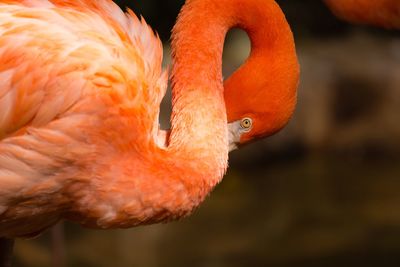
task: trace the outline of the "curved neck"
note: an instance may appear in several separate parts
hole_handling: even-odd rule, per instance
[[[290,28],[279,6],[272,0],[188,0],[184,6],[174,29],[173,42],[173,54],[174,58],[173,75],[173,93],[174,105],[180,97],[182,93],[187,94],[188,90],[199,89],[210,97],[214,94],[219,95],[222,91],[221,83],[223,79],[221,72],[223,43],[228,30],[235,27],[243,29],[248,34],[251,41],[251,54],[247,60],[225,83],[225,101],[228,107],[228,120],[232,121],[248,107],[249,111],[254,111],[268,116],[262,119],[263,123],[270,122],[267,129],[258,129],[262,132],[273,133],[282,127],[288,120],[294,108],[296,101],[296,90],[298,83],[298,65],[293,38]],[[172,126],[179,120],[180,106],[176,105],[173,109]],[[259,97],[248,97],[247,92],[253,91],[260,88],[264,88],[257,93]],[[209,98],[202,96],[201,102],[209,105]],[[171,138],[173,144],[175,127],[173,127]],[[201,128],[207,129],[207,125],[197,125]]]
[[[183,7],[173,30],[172,43],[173,66],[172,73],[172,103],[171,132],[169,143],[170,148],[185,143],[185,146],[197,147],[204,145],[209,150],[211,149],[210,142],[222,138],[228,145],[225,139],[227,119],[223,95],[222,72],[222,53],[224,40],[226,33],[230,27],[229,23],[223,20],[225,14],[219,7],[218,1],[189,0]],[[187,135],[181,135],[184,131]],[[208,12],[213,11],[213,15]]]
[[[187,0],[180,14],[173,30],[172,45],[173,60],[172,79],[172,105],[171,130],[166,151],[162,154],[165,161],[162,165],[170,177],[169,181],[170,187],[173,181],[182,181],[190,192],[190,201],[196,206],[221,179],[227,166],[228,152],[228,136],[222,72],[222,56],[224,40],[228,30],[234,27],[243,28],[250,36],[252,42],[253,50],[250,59],[259,53],[269,50],[268,55],[274,52],[279,44],[279,25],[274,17],[278,14],[278,21],[282,20],[282,14],[276,3],[272,0]],[[252,77],[246,77],[247,82]],[[174,171],[168,172],[169,168]],[[162,172],[160,168],[160,177]]]
[[[222,54],[225,35],[234,22],[233,16],[226,15],[219,1],[189,0],[183,7],[173,30],[172,43],[173,66],[172,73],[172,105],[171,128],[168,145],[168,151],[178,153],[181,157],[190,158],[191,164],[196,160],[203,162],[208,161],[202,170],[210,176],[218,170],[218,177],[208,177],[214,180],[213,185],[222,178],[222,174],[226,168],[228,155],[228,142],[227,119],[223,92],[222,65]]]

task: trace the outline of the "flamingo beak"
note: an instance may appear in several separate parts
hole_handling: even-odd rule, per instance
[[[240,123],[240,121],[233,121],[235,122],[228,123],[228,132],[229,148],[229,152],[230,152],[238,148],[238,144],[240,143],[240,138],[242,133]]]

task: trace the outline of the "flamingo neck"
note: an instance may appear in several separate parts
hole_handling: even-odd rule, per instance
[[[213,186],[221,180],[227,166],[228,152],[228,142],[227,119],[223,91],[222,66],[222,57],[224,37],[233,24],[233,20],[229,22],[220,4],[209,1],[189,0],[183,7],[173,31],[172,43],[173,55],[172,84],[172,104],[171,129],[167,149],[174,157],[179,159],[180,164],[189,172],[191,171],[190,180],[199,182],[208,187],[205,191],[209,191]],[[209,16],[208,10],[213,11],[214,16]],[[212,6],[205,5],[208,1]]]
[[[252,52],[249,59],[235,74],[235,79],[224,88],[235,87],[234,83],[240,84],[244,88],[248,88],[247,84],[265,80],[264,74],[270,70],[269,63],[280,56],[285,59],[284,53],[289,51],[290,56],[295,55],[291,31],[278,5],[272,0],[187,0],[179,16],[173,31],[172,45],[173,53],[172,85],[173,103],[171,122],[172,127],[169,142],[169,148],[177,147],[181,149],[183,144],[192,148],[204,145],[209,150],[210,145],[215,148],[225,144],[213,144],[211,140],[226,140],[226,113],[223,96],[222,57],[224,40],[227,32],[232,28],[237,27],[241,28],[248,33],[252,43]],[[249,103],[233,103],[229,109],[243,110],[243,105],[248,105],[249,110],[255,108]],[[240,90],[230,90],[230,94],[236,96]],[[246,96],[239,96],[234,100],[243,99]],[[282,36],[282,26],[285,34]],[[293,60],[287,60],[292,64]],[[183,136],[183,132],[189,133]],[[283,83],[282,88],[287,84]],[[291,88],[296,86],[287,86]]]
[[[211,94],[219,94],[222,89],[221,60],[224,38],[229,29],[236,27],[240,28],[247,32],[251,41],[251,55],[246,61],[224,84],[225,92],[224,101],[229,108],[227,112],[229,122],[240,119],[243,113],[244,107],[248,108],[249,113],[257,114],[254,127],[253,134],[268,135],[274,133],[286,124],[292,113],[296,102],[296,90],[299,78],[299,70],[292,33],[282,12],[278,5],[272,0],[188,0],[181,13],[174,30],[173,47],[173,53],[175,62],[173,70],[174,100],[181,99],[182,93],[187,95],[188,90],[201,88],[201,93],[208,95],[201,97],[202,107],[207,111],[211,109],[213,104],[209,100]],[[182,116],[186,116],[179,104],[174,106],[172,124],[177,126]],[[176,130],[173,126],[170,142],[174,143]],[[208,129],[209,125],[202,125],[198,129]],[[253,97],[249,97],[249,93],[257,94]]]
[[[151,198],[148,202],[159,209],[166,210],[169,218],[176,218],[188,213],[201,203],[212,189],[222,178],[227,167],[228,151],[228,141],[227,118],[225,106],[222,72],[222,56],[224,39],[229,29],[238,26],[246,30],[250,35],[254,46],[264,47],[263,40],[259,36],[265,34],[272,38],[267,45],[272,46],[278,37],[273,18],[269,21],[268,28],[262,31],[255,29],[264,25],[257,25],[257,17],[253,18],[252,13],[261,13],[270,6],[264,2],[273,4],[274,11],[278,6],[271,0],[188,0],[182,10],[173,31],[172,45],[173,53],[172,86],[172,104],[171,131],[169,135],[167,147],[151,154],[148,161],[157,163],[155,172],[151,173],[152,181],[151,186],[140,190],[144,198]],[[145,221],[152,222],[161,220],[157,215],[157,208],[154,208],[155,212]]]
[[[171,133],[169,141],[169,147],[182,149],[182,146],[194,149],[202,149],[210,150],[220,147],[227,147],[226,111],[223,96],[222,69],[222,54],[224,39],[229,25],[219,18],[224,12],[215,12],[219,15],[205,18],[207,11],[204,5],[206,1],[188,0],[183,7],[173,30],[172,45],[173,64],[172,75],[172,102]],[[219,154],[227,153],[224,148]],[[218,139],[219,144],[211,144]]]

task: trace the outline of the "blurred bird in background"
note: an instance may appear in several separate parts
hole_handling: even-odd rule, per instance
[[[374,25],[389,28],[393,28],[400,29],[400,5],[398,0],[378,0],[374,1],[366,0],[324,0],[333,13],[339,17],[354,23],[358,23]]]

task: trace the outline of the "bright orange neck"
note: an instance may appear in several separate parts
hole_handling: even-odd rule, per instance
[[[169,195],[170,200],[160,199],[165,203],[179,202],[181,204],[170,210],[177,213],[190,210],[199,204],[210,191],[222,178],[227,166],[228,152],[228,140],[227,120],[222,72],[222,54],[224,40],[228,30],[234,27],[241,27],[249,33],[253,49],[250,57],[231,79],[242,78],[238,87],[230,88],[229,83],[226,90],[232,90],[233,95],[253,89],[252,85],[265,82],[265,75],[272,78],[278,77],[268,94],[273,102],[272,98],[279,94],[277,103],[286,104],[285,108],[291,112],[296,88],[285,89],[288,83],[297,85],[297,80],[286,79],[285,73],[293,71],[284,69],[289,66],[298,69],[292,37],[288,26],[277,4],[272,0],[188,0],[182,10],[173,31],[172,45],[173,55],[172,83],[173,105],[170,136],[167,148],[151,154],[151,158],[157,158],[157,179],[153,179],[152,190],[157,189],[157,182],[163,183],[168,176],[168,188],[177,187],[182,194],[182,199],[176,200],[180,194]],[[227,107],[233,110],[234,106],[240,109],[258,109],[249,103],[228,103]],[[287,59],[288,63],[280,65],[277,58]],[[277,73],[283,70],[283,74]],[[288,98],[288,104],[284,103]],[[281,36],[282,31],[286,34]],[[285,44],[289,40],[289,45]],[[288,51],[289,56],[285,56]]]
[[[296,93],[299,77],[299,70],[292,33],[280,8],[273,0],[188,0],[174,29],[173,52],[175,62],[173,70],[173,80],[174,88],[184,89],[205,88],[210,95],[222,93],[221,80],[222,52],[225,36],[228,30],[235,27],[243,29],[248,33],[252,44],[251,54],[246,63],[237,70],[225,83],[224,99],[227,107],[228,121],[240,120],[244,110],[256,112],[253,133],[262,135],[274,133],[285,125],[292,114],[296,101]],[[179,98],[181,90],[174,90],[174,100]],[[181,107],[174,112],[174,116],[180,116]]]
[[[179,149],[201,150],[208,154],[222,155],[227,147],[227,125],[225,105],[223,95],[222,70],[222,54],[224,39],[227,32],[232,25],[234,20],[231,15],[227,15],[220,1],[196,0],[189,0],[182,9],[175,26],[173,30],[172,47],[173,58],[172,83],[173,88],[172,93],[173,97],[172,104],[171,132],[169,146],[171,150],[179,144]]]

